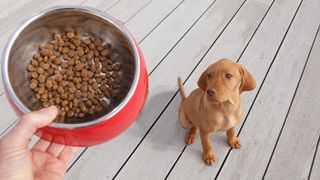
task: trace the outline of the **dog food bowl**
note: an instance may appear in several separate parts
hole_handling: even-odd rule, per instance
[[[120,98],[110,102],[110,108],[103,109],[102,112],[92,115],[86,115],[81,119],[68,121],[69,123],[52,123],[46,127],[39,129],[36,134],[42,138],[56,143],[74,146],[92,146],[106,141],[111,139],[125,130],[132,124],[142,109],[146,99],[148,85],[147,74],[142,54],[137,44],[131,35],[126,29],[123,24],[109,15],[100,11],[91,8],[76,6],[65,6],[51,8],[40,12],[34,15],[22,23],[16,30],[6,45],[3,55],[2,77],[6,93],[10,103],[20,118],[24,114],[41,108],[40,102],[34,102],[30,100],[34,97],[34,93],[30,88],[27,67],[35,52],[37,52],[40,44],[46,44],[52,37],[53,33],[63,33],[71,28],[78,34],[82,36],[94,35],[102,39],[111,45],[115,50],[114,57],[122,66],[120,74],[123,80],[120,90]]]

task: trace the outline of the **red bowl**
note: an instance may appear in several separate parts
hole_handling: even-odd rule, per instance
[[[146,100],[148,85],[148,78],[143,56],[139,47],[131,35],[121,23],[109,15],[98,10],[86,7],[72,6],[66,6],[51,8],[38,13],[22,23],[14,33],[8,42],[4,51],[3,56],[2,77],[7,96],[12,107],[19,116],[29,112],[40,108],[40,103],[36,104],[29,102],[34,95],[30,88],[26,68],[33,54],[37,51],[39,44],[47,43],[53,32],[62,32],[67,28],[74,27],[76,32],[84,36],[91,33],[105,40],[117,49],[116,58],[121,61],[123,66],[121,74],[126,80],[123,87],[120,91],[123,98],[113,103],[113,109],[104,110],[102,113],[86,117],[86,121],[82,123],[72,123],[68,124],[56,123],[51,123],[49,126],[39,129],[36,134],[42,138],[56,143],[74,146],[92,146],[109,140],[121,133],[131,125],[140,113]]]

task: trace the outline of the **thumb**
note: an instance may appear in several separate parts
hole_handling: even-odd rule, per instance
[[[54,106],[49,106],[51,107],[46,108],[36,111],[28,113],[22,116],[21,119],[15,127],[5,136],[3,140],[7,138],[9,139],[10,144],[12,144],[15,146],[27,146],[29,142],[30,139],[36,131],[38,129],[46,126],[52,122],[54,120],[58,113],[58,109]]]

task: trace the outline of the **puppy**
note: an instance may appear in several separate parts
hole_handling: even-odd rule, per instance
[[[233,61],[226,59],[222,59],[211,65],[203,72],[198,81],[199,88],[196,89],[187,97],[183,88],[182,82],[180,78],[178,80],[179,87],[183,100],[180,107],[179,116],[180,124],[185,128],[190,128],[185,141],[187,145],[193,144],[197,130],[199,129],[203,151],[203,160],[208,165],[212,165],[215,161],[215,154],[212,148],[211,142],[208,134],[219,131],[226,131],[226,133],[230,147],[237,149],[241,147],[239,140],[235,133],[235,126],[240,122],[243,115],[243,108],[242,101],[240,97],[240,94],[245,91],[249,91],[255,89],[256,83],[251,74],[241,65],[237,64]]]

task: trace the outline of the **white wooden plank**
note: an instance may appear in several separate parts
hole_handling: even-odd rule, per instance
[[[0,96],[2,96],[4,92],[3,82],[2,79],[2,75],[1,70],[2,64],[0,61]]]
[[[270,179],[307,179],[309,175],[310,170],[316,149],[320,132],[319,110],[320,104],[320,84],[314,82],[320,82],[320,76],[318,76],[320,65],[319,57],[320,55],[320,36],[319,33],[309,59],[294,100],[277,145],[266,173],[265,178]]]
[[[149,98],[142,113],[136,123],[121,135],[109,142],[99,146],[88,149],[83,155],[80,162],[78,162],[72,167],[67,176],[67,178],[74,179],[87,179],[92,173],[97,174],[101,174],[101,178],[106,177],[112,178],[122,164],[130,154],[148,129],[152,124],[154,120],[161,112],[167,103],[177,90],[176,82],[176,78],[163,78],[163,74],[170,74],[170,77],[176,77],[180,75],[185,78],[205,53],[210,46],[212,42],[220,33],[242,3],[237,0],[227,0],[225,1],[217,1],[199,21],[160,65],[151,75],[149,80],[150,84],[149,89],[150,91]],[[208,22],[214,22],[209,27]],[[180,63],[182,58],[185,63]],[[111,167],[109,162],[113,162]],[[208,39],[212,39],[212,41],[208,41]],[[193,47],[189,45],[193,43]]]
[[[0,13],[0,25],[1,29],[0,30],[0,34],[2,34],[6,31],[11,27],[12,27],[18,23],[23,19],[28,16],[32,14],[37,10],[44,6],[53,1],[54,0],[25,0],[23,1],[19,1],[8,8],[3,9]]]
[[[88,0],[86,1],[81,5],[91,7],[102,10],[106,10],[114,6],[120,1],[122,0],[97,0],[91,1],[93,0]]]
[[[288,0],[283,1],[275,1],[246,50],[242,56],[239,63],[244,65],[254,75],[258,88],[261,84],[264,77],[282,39],[299,4],[299,0],[294,1]],[[194,145],[188,146],[170,174],[168,179],[188,179],[201,178],[205,179],[210,177],[214,178],[218,171],[229,149],[224,132],[215,134],[211,137],[212,139],[214,149],[217,158],[215,164],[209,168],[204,164],[201,158],[201,154],[202,152],[200,140],[198,138]],[[225,49],[226,45],[219,48],[213,47],[213,48],[199,65],[193,74],[189,79],[185,85],[185,89],[189,92],[197,87],[196,83],[199,76],[202,72],[212,61],[225,56],[236,60],[238,56],[229,55]],[[254,91],[242,94],[242,98],[244,102],[244,112],[247,113],[252,102],[258,90],[257,87]],[[241,125],[237,125],[237,132],[238,130]],[[184,172],[191,172],[188,174],[182,173]],[[286,8],[286,12],[282,10]],[[232,39],[228,40],[232,42]]]
[[[123,22],[125,22],[133,16],[140,10],[146,6],[144,5],[146,5],[152,1],[153,0],[134,0],[136,1],[128,0],[122,0],[115,5],[117,6],[115,6],[110,9],[106,11],[114,16],[119,20]]]
[[[9,1],[1,1],[0,4],[0,9],[4,9],[9,8],[13,5],[15,4],[19,1],[22,1],[20,0],[11,0]]]
[[[211,3],[213,1],[205,0],[200,1],[194,0],[187,0],[177,8],[170,16],[170,18],[167,18],[166,21],[161,24],[152,32],[152,36],[150,36],[142,42],[141,41],[140,46],[144,54],[146,61],[151,61],[147,63],[147,70],[152,70],[158,63],[161,59],[165,57],[166,53],[170,51],[170,50],[183,35],[186,31],[196,20]]]
[[[293,23],[283,44],[270,70],[261,90],[241,132],[239,136],[242,142],[243,148],[239,151],[231,151],[219,175],[218,179],[241,179],[261,179],[264,173],[275,144],[279,133],[286,116],[292,98],[303,68],[306,59],[317,30],[320,19],[320,11],[318,11],[320,1],[314,0],[305,0],[297,14],[296,18]]]
[[[181,100],[179,93],[174,99],[148,134],[139,147],[126,164],[116,178],[123,179],[127,179],[131,178],[136,179],[139,177],[143,179],[152,179],[150,178],[160,179],[165,178],[170,169],[185,146],[184,140],[185,132],[180,126],[177,118]],[[268,8],[271,4],[273,0],[266,0],[258,3],[254,0],[248,0],[243,6],[242,8],[213,47],[213,49],[222,49],[222,51],[215,51],[216,56],[222,56],[225,54],[229,54],[235,58],[240,56],[241,52],[245,47],[253,33],[265,14]],[[216,25],[216,21],[213,19],[203,19],[200,33],[203,35],[207,35],[210,31],[207,32],[203,30],[207,27]],[[208,37],[204,38],[202,44],[206,44],[207,39],[211,39],[209,35]],[[216,60],[209,57],[212,60],[208,62],[209,64]],[[177,177],[174,179],[183,179],[185,178]],[[188,173],[183,173],[187,176],[191,175]],[[190,43],[195,40],[190,38]],[[198,43],[191,47],[199,46]],[[177,62],[181,64],[181,59]],[[175,81],[176,81],[176,78],[171,78]],[[226,2],[226,4],[230,4],[230,2]],[[212,22],[212,24],[208,24],[208,22]],[[201,158],[196,159],[201,161]],[[193,175],[198,176],[198,173]],[[203,180],[203,177],[198,178]],[[195,84],[196,81],[192,83]]]
[[[10,105],[7,99],[6,95],[2,95],[1,97],[0,95],[0,102],[1,102],[0,107],[0,111],[2,118],[1,116],[0,127],[0,134],[12,124],[17,118],[17,117]]]
[[[320,179],[320,150],[319,143],[320,139],[319,138],[318,140],[318,147],[315,158],[314,162],[310,176],[310,180],[316,180]],[[318,137],[320,138],[320,136]]]
[[[149,5],[132,18],[126,23],[126,26],[133,35],[136,41],[139,42],[154,28],[156,27],[158,23],[162,21],[165,17],[179,5],[184,1],[182,0],[153,0]]]
[[[64,0],[55,0],[50,3],[46,5],[42,8],[41,9],[49,8],[52,7],[56,6],[71,5],[80,5],[86,1],[87,0],[66,0],[68,1]]]

